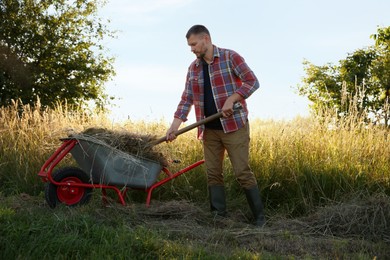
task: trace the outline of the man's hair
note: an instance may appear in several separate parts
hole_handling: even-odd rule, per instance
[[[191,27],[188,31],[186,35],[186,38],[189,39],[192,34],[196,35],[204,33],[210,36],[209,30],[204,26],[202,25],[195,25]]]

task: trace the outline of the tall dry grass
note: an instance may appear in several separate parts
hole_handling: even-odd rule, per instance
[[[269,205],[276,209],[284,206],[288,212],[295,213],[306,212],[319,205],[323,205],[329,202],[342,200],[347,196],[351,196],[357,193],[363,193],[386,192],[390,195],[389,182],[390,177],[389,166],[390,147],[388,143],[388,130],[371,126],[360,128],[351,129],[343,127],[329,128],[329,124],[321,124],[310,118],[298,118],[289,122],[257,121],[252,124],[252,165]]]
[[[331,201],[338,201],[355,194],[369,194],[378,192],[390,194],[390,147],[388,143],[388,130],[377,126],[364,124],[358,120],[349,118],[337,119],[332,112],[326,112],[320,121],[313,117],[299,118],[289,121],[274,121],[252,120],[251,125],[251,166],[258,180],[268,212],[282,211],[292,215],[302,214]],[[105,114],[97,114],[78,109],[64,107],[59,105],[54,109],[42,109],[38,102],[34,108],[15,102],[12,106],[0,109],[0,192],[6,195],[10,194],[25,193],[35,195],[43,193],[43,182],[36,176],[43,163],[60,144],[59,138],[67,136],[70,131],[79,132],[90,127],[105,127],[109,129],[118,129],[136,133],[163,135],[167,126],[165,122],[139,122],[126,121],[115,125]],[[173,182],[165,185],[156,191],[154,198],[163,199],[182,198],[199,201],[205,201],[207,197],[206,179],[203,166],[178,178]],[[173,172],[203,158],[202,147],[193,132],[180,136],[175,142],[168,144],[160,144],[162,150],[170,159],[180,159],[182,163],[169,165]],[[235,180],[230,165],[226,159],[226,186],[230,205],[240,207],[243,201],[242,191]],[[74,162],[68,157],[66,163]]]

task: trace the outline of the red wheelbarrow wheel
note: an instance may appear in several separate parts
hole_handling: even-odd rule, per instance
[[[58,186],[52,183],[47,183],[45,187],[45,197],[47,202],[51,208],[55,208],[58,203],[63,203],[70,206],[82,205],[88,203],[91,197],[92,193],[92,188],[77,187],[65,186]],[[79,168],[75,167],[66,167],[58,170],[52,174],[53,179],[58,182],[77,183],[89,183],[89,178],[87,174]]]

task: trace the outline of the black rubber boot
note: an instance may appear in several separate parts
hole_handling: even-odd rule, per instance
[[[265,223],[265,219],[263,206],[259,190],[257,186],[253,186],[255,187],[248,189],[244,189],[245,191],[246,197],[249,205],[254,217],[254,225],[258,227],[262,227]]]
[[[227,214],[226,210],[226,206],[225,191],[224,186],[209,186],[209,194],[211,210],[213,213],[219,216],[225,217]]]

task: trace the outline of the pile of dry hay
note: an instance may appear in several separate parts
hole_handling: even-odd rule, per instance
[[[157,137],[153,135],[144,135],[120,131],[109,130],[104,128],[88,128],[75,137],[86,138],[91,137],[99,140],[114,148],[134,156],[145,158],[151,160],[158,162],[163,166],[167,166],[168,164],[167,160],[161,152],[155,146],[150,144],[153,141],[157,139]]]
[[[302,220],[307,229],[311,232],[318,234],[343,237],[348,237],[353,236],[367,239],[384,241],[390,244],[390,196],[383,194],[377,194],[368,197],[360,196],[359,195],[351,201],[342,203],[332,206],[325,207],[314,214],[304,218]]]

